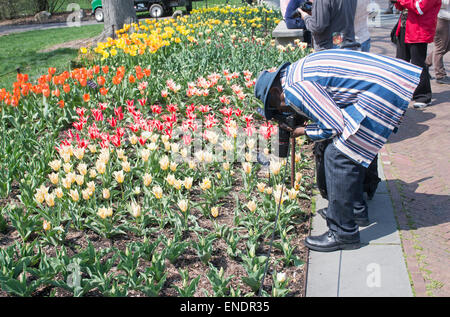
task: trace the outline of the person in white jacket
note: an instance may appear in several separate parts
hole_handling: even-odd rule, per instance
[[[442,5],[438,15],[437,27],[436,32],[434,39],[434,50],[427,57],[426,64],[430,66],[434,64],[435,74],[436,78],[436,82],[440,84],[450,84],[450,78],[447,76],[443,60],[444,55],[450,50],[450,0],[442,0]]]

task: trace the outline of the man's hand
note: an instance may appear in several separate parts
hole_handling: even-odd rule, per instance
[[[296,138],[302,135],[305,135],[305,127],[301,126],[296,128],[295,128],[293,132],[292,133],[292,137]]]
[[[305,128],[304,126],[300,126],[295,128],[294,129],[290,127],[284,123],[280,123],[279,126],[280,128],[288,131],[291,132],[291,136],[295,138],[297,137],[305,134]]]
[[[303,19],[304,21],[305,17],[310,16],[310,14],[304,11],[299,8],[296,10],[298,10],[300,14],[302,19]]]

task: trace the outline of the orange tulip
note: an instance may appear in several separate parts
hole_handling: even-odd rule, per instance
[[[108,93],[108,89],[104,87],[103,86],[100,90],[100,94],[104,96]]]
[[[79,79],[81,80],[79,81],[81,86],[84,87],[86,87],[87,83],[87,79],[85,78],[81,78],[83,79]]]
[[[112,81],[114,85],[116,85],[120,84],[122,79],[120,77],[114,76]]]
[[[49,67],[48,70],[48,74],[50,75],[54,75],[56,72],[56,68],[52,67]]]
[[[103,76],[99,76],[98,75],[97,82],[99,86],[104,86],[106,81],[104,77]]]
[[[135,83],[136,79],[133,75],[130,75],[128,79],[130,83]]]
[[[71,89],[69,84],[65,84],[63,87],[63,91],[67,94],[69,93]]]
[[[83,99],[85,102],[89,102],[90,100],[90,95],[89,94],[85,94],[83,95]]]
[[[108,74],[109,70],[109,67],[106,65],[102,67],[102,70],[104,74]]]
[[[60,100],[58,103],[58,104],[60,108],[64,108],[65,104],[64,100]]]

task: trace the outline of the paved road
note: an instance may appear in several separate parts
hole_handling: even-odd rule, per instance
[[[0,36],[5,35],[30,31],[50,29],[57,28],[69,27],[70,26],[66,23],[61,23],[57,22],[59,23],[36,24],[18,25],[10,25],[0,26]],[[83,26],[97,24],[99,23],[94,20],[90,20],[86,21],[81,21],[79,26]]]

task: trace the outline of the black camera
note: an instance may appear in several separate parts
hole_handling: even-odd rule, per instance
[[[289,115],[277,113],[273,116],[273,120],[279,123],[283,123],[289,127],[289,128],[294,129],[299,126],[303,126],[309,119],[305,117],[296,113],[288,114]],[[282,158],[286,158],[288,155],[289,146],[291,133],[289,131],[280,127],[278,132],[279,138],[278,157]]]
[[[276,111],[272,116],[272,120],[276,121],[279,125],[283,123],[289,127],[289,128],[294,129],[299,126],[304,126],[309,119],[307,117],[297,113],[283,113]],[[290,136],[291,136],[289,131],[279,127],[278,135],[279,137],[278,157],[282,158],[286,158],[288,155]],[[257,112],[263,116],[264,116],[264,110],[258,107]]]
[[[303,11],[309,14],[311,14],[312,10],[312,2],[308,1],[306,1],[301,4],[299,8]],[[297,18],[301,16],[301,15],[298,9],[292,14],[291,18]]]

